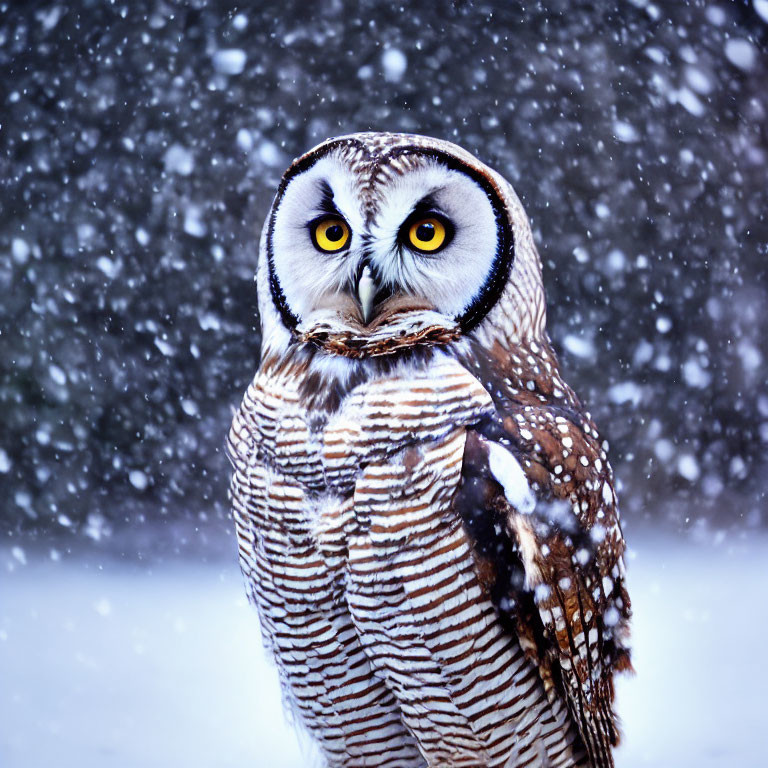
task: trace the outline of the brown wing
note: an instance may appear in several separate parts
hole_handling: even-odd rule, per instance
[[[612,472],[594,426],[570,391],[556,404],[536,391],[503,400],[504,411],[470,432],[465,449],[463,481],[456,503],[474,542],[479,572],[511,631],[516,631],[528,655],[536,662],[549,697],[564,696],[594,768],[610,768],[614,765],[611,750],[619,741],[618,721],[613,711],[613,673],[631,668],[627,646],[630,605],[624,582],[624,542],[618,518]],[[503,477],[488,455],[497,450],[503,445],[536,502],[521,504],[515,477]]]

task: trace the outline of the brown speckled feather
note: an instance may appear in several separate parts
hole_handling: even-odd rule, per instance
[[[626,646],[631,605],[624,584],[624,546],[610,466],[594,424],[568,386],[560,378],[555,357],[547,345],[534,343],[533,348],[520,346],[513,353],[475,348],[465,363],[478,374],[493,397],[497,413],[470,435],[465,455],[464,482],[456,502],[475,537],[475,551],[488,588],[522,640],[528,654],[536,662],[550,698],[564,696],[594,767],[613,767],[611,749],[620,739],[613,707],[613,674],[631,667]],[[501,442],[514,454],[536,496],[536,508],[525,513],[510,504],[488,465],[488,441]],[[502,531],[491,533],[474,519],[485,512],[504,522]]]

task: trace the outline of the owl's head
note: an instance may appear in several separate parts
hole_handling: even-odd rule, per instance
[[[544,304],[539,262],[523,207],[507,181],[458,146],[445,141],[407,134],[364,133],[328,140],[295,161],[284,174],[263,232],[258,279],[264,345],[276,350],[296,342],[311,343],[332,355],[358,357],[392,354],[414,346],[454,343],[467,334],[484,335],[489,344],[499,336],[537,339],[544,332]]]

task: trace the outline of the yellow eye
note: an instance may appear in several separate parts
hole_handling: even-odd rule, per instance
[[[339,251],[345,247],[348,243],[350,234],[349,229],[346,223],[343,219],[336,217],[330,217],[322,220],[313,225],[312,232],[314,244],[320,250],[326,252],[334,252]]]
[[[416,249],[423,252],[433,252],[438,250],[446,243],[447,233],[446,227],[442,221],[434,217],[427,217],[413,222],[408,231],[409,244]]]

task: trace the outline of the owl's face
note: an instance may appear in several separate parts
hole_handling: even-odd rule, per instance
[[[271,298],[283,325],[293,332],[333,318],[336,326],[356,335],[384,328],[393,314],[430,312],[430,317],[440,316],[444,325],[467,333],[477,326],[500,299],[509,279],[515,256],[513,220],[503,180],[458,147],[422,137],[392,134],[360,134],[326,142],[294,163],[285,174],[268,219],[263,245]]]

